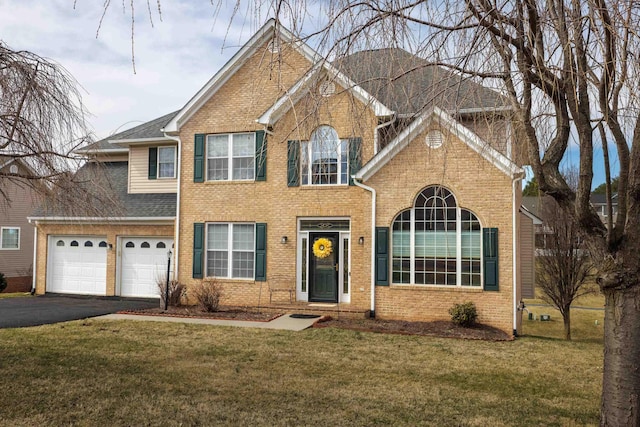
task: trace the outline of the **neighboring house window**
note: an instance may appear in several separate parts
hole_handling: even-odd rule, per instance
[[[20,227],[2,227],[0,230],[0,249],[7,250],[16,250],[20,248],[19,242],[20,242]]]
[[[209,223],[207,227],[207,233],[206,276],[210,277],[254,279],[255,242],[255,224],[225,223]]]
[[[236,133],[234,134],[216,134],[207,136],[207,180],[216,181],[239,180],[253,180],[255,176],[255,133]]]
[[[392,223],[392,283],[405,284],[458,286],[481,286],[481,242],[482,231],[479,220],[471,211],[459,208],[452,193],[441,186],[431,186],[422,191],[416,199],[413,207],[398,214]]]
[[[158,171],[157,178],[176,178],[175,170],[176,172],[176,147],[158,147]]]
[[[348,141],[339,139],[337,132],[332,127],[324,125],[317,128],[311,136],[310,140],[301,142],[301,169],[302,185],[318,185],[345,184],[349,184],[348,151]]]

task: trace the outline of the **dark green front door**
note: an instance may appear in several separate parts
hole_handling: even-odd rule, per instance
[[[309,246],[310,271],[309,278],[309,301],[314,302],[338,302],[338,269],[339,251],[340,247],[339,242],[339,233],[310,233],[309,238],[310,245]]]

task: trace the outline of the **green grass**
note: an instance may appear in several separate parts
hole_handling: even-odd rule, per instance
[[[602,372],[602,344],[590,340],[575,342],[525,337],[512,342],[487,342],[358,332],[327,328],[294,332],[195,325],[92,320],[23,329],[0,330],[0,397],[0,426],[115,425],[430,425],[434,426],[597,425]]]
[[[29,293],[0,293],[0,299],[5,298],[25,297],[29,297],[32,295]]]

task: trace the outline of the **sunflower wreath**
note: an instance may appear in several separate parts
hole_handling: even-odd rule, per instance
[[[320,238],[314,242],[313,248],[313,252],[316,257],[322,259],[326,258],[330,256],[332,252],[332,243],[329,239],[325,238]]]

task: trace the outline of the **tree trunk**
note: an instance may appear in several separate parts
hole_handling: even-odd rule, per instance
[[[640,426],[640,286],[635,285],[626,289],[605,289],[605,326],[604,334],[605,340],[604,353],[603,390],[601,408],[601,426]]]
[[[562,313],[564,326],[564,339],[567,340],[571,341],[571,318],[570,305],[566,307],[565,307]]]

